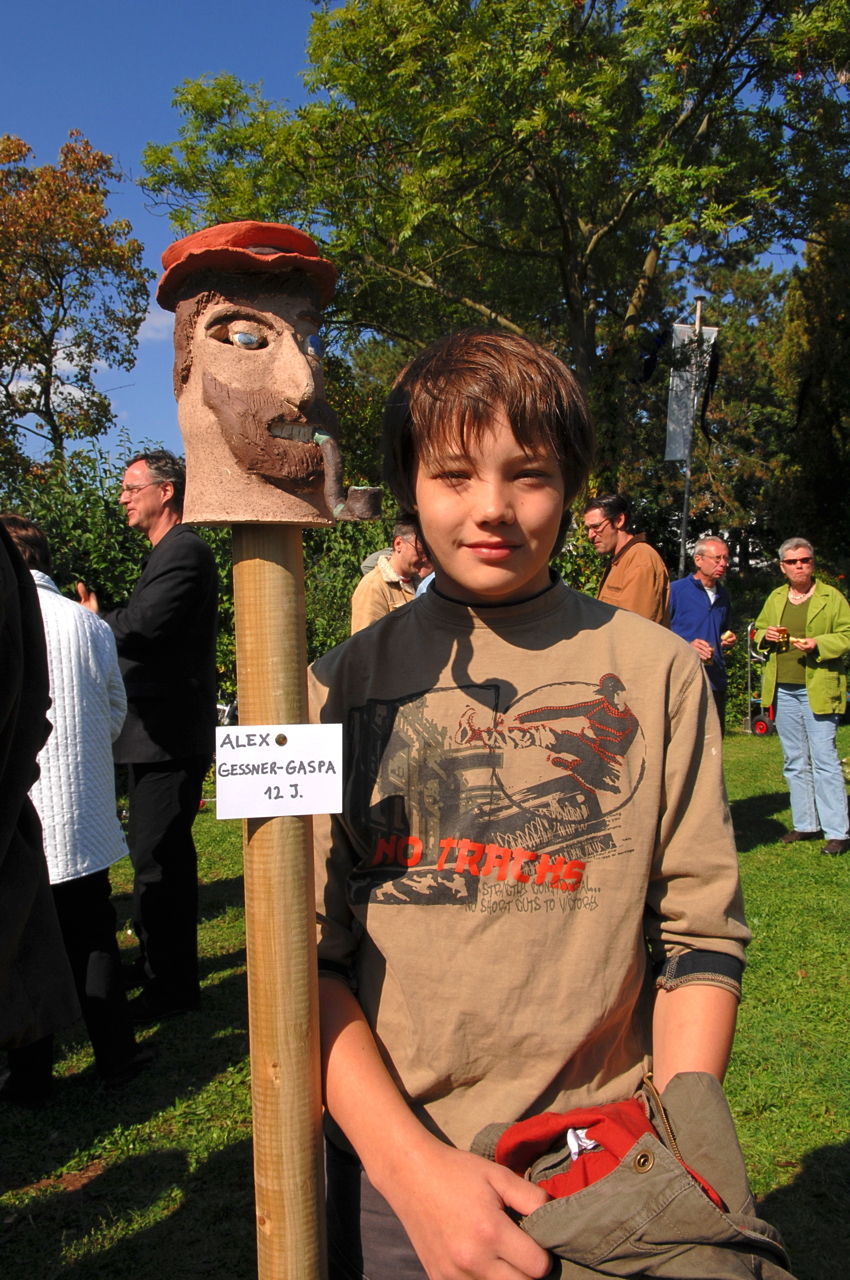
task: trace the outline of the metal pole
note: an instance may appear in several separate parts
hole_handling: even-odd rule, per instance
[[[748,621],[746,625],[747,665],[747,685],[748,693],[745,726],[746,731],[752,733],[752,667],[751,634],[752,622]]]
[[[699,349],[699,342],[702,324],[702,309],[704,297],[699,295],[695,298],[696,304],[695,337],[696,347],[691,356],[691,365],[694,372],[694,394],[692,420],[687,451],[680,546],[679,573],[680,580],[686,575],[688,522],[691,478],[691,467],[693,432],[695,424],[700,383],[698,375],[700,354]]]

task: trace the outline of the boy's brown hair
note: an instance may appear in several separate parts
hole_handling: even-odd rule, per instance
[[[418,524],[415,509],[415,483],[418,464],[458,445],[463,452],[485,435],[497,410],[505,412],[520,447],[527,449],[542,447],[558,457],[564,478],[567,508],[585,487],[593,463],[594,437],[592,419],[583,394],[573,374],[562,361],[540,345],[522,337],[485,330],[468,329],[437,340],[405,367],[393,386],[383,418],[384,479],[399,503],[404,518]],[[555,551],[559,548],[571,514],[567,510]]]

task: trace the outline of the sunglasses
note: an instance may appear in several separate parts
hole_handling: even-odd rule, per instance
[[[813,563],[813,557],[809,556],[807,557],[803,557],[787,559],[781,561],[782,564],[787,565],[808,565]]]

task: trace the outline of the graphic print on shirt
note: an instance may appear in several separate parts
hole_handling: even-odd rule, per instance
[[[347,733],[347,804],[356,844],[365,852],[348,880],[351,903],[456,903],[483,910],[511,901],[521,910],[523,898],[568,895],[571,909],[582,904],[592,908],[585,869],[591,860],[627,853],[631,844],[622,828],[623,815],[641,783],[645,767],[645,739],[622,680],[608,672],[595,683],[559,681],[519,695],[502,710],[499,683],[431,689],[395,702],[372,700],[350,712]]]

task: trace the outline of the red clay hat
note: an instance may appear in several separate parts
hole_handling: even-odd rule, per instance
[[[157,288],[157,301],[165,310],[176,311],[176,296],[182,283],[191,275],[202,270],[217,270],[227,272],[288,272],[297,269],[314,278],[319,285],[321,306],[327,305],[335,290],[337,271],[331,262],[319,256],[318,246],[307,234],[287,224],[239,221],[218,225],[196,232],[171,244],[162,255],[164,271]]]

